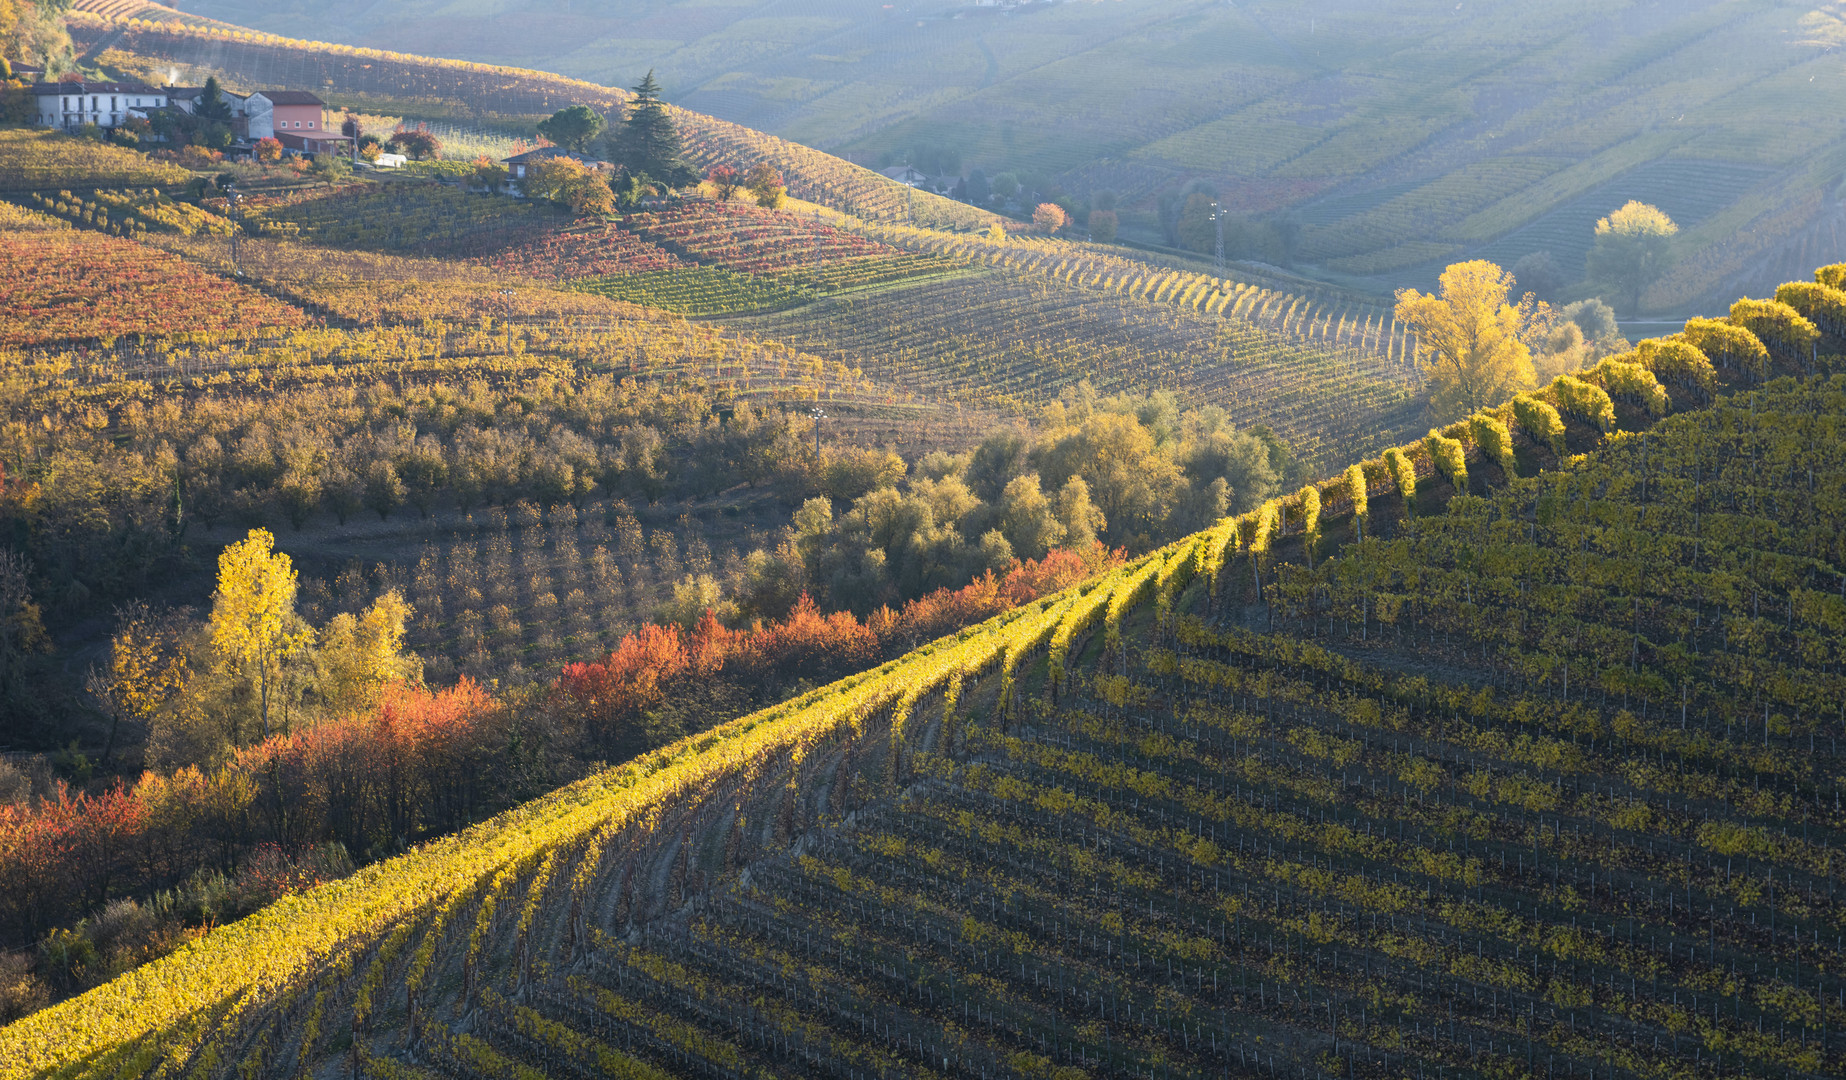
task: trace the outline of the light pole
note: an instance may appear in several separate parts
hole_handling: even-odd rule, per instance
[[[821,452],[821,421],[825,419],[827,414],[817,406],[813,409],[811,414],[815,424],[815,440],[817,465],[820,460]]]

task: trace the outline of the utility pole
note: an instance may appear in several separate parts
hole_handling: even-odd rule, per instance
[[[1217,275],[1222,278],[1225,272],[1224,236],[1223,225],[1223,215],[1218,202],[1211,202],[1212,216],[1216,229],[1215,266]]]
[[[818,464],[820,460],[821,450],[821,421],[826,418],[826,414],[818,406],[813,409],[811,414],[815,422],[816,458]]]
[[[234,189],[227,191],[232,229],[230,233],[230,254],[235,277],[243,277],[244,273],[241,266],[241,194]]]

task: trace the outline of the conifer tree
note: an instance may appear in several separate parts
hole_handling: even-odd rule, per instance
[[[680,135],[659,95],[661,89],[651,69],[642,81],[633,87],[634,97],[628,106],[627,114],[616,150],[618,158],[632,174],[644,175],[675,189],[696,182],[699,173],[684,160]]]
[[[205,82],[198,102],[195,107],[195,115],[199,120],[223,123],[228,123],[232,117],[232,109],[222,92],[220,85],[215,76],[208,76]]]
[[[580,153],[588,151],[601,137],[605,128],[605,118],[591,107],[579,104],[559,110],[537,125],[538,132],[558,146]]]

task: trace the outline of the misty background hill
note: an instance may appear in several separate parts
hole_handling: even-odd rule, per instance
[[[1538,251],[1550,254],[1566,298],[1582,271],[1594,221],[1632,197],[1661,206],[1682,226],[1675,269],[1650,290],[1644,309],[1682,315],[1785,279],[1838,251],[1846,170],[1846,5],[1688,0],[1672,3],[1283,0],[992,5],[854,0],[716,3],[700,0],[599,5],[577,0],[474,0],[470,3],[272,0],[183,0],[184,11],[296,37],[542,68],[615,86],[655,69],[673,102],[884,168],[914,163],[927,184],[1010,174],[1027,190],[1087,203],[1115,197],[1127,241],[1211,250],[1217,239],[1197,208],[1186,221],[1186,195],[1215,196],[1234,215],[1226,240],[1230,257],[1279,263],[1370,292],[1431,283],[1443,264],[1480,255],[1509,266]]]

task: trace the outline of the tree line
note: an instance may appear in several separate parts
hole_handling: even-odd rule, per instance
[[[136,779],[86,793],[44,773],[30,775],[0,759],[0,946],[37,943],[30,952],[0,953],[0,1023],[102,982],[290,892],[476,820],[588,773],[788,695],[790,685],[836,678],[1090,577],[1122,560],[1097,544],[1082,552],[1063,550],[860,619],[849,613],[826,614],[804,595],[785,618],[732,630],[707,612],[688,630],[669,622],[628,634],[601,659],[567,666],[556,680],[493,693],[466,678],[441,691],[423,685],[421,659],[403,650],[403,620],[410,608],[394,590],[381,593],[366,610],[310,626],[297,609],[295,571],[270,534],[257,529],[222,554],[210,616],[137,605],[123,610],[103,667],[91,673],[90,691],[113,712],[111,741],[145,741],[149,768]]]
[[[861,611],[1024,558],[1098,537],[1113,546],[1141,549],[1260,500],[1293,466],[1286,447],[1265,431],[1237,431],[1215,408],[1182,413],[1169,397],[1099,399],[1081,389],[964,455],[936,454],[909,465],[887,450],[827,445],[816,455],[808,418],[727,401],[693,386],[656,386],[591,374],[585,377],[307,388],[275,393],[237,392],[102,405],[72,400],[42,411],[20,402],[0,438],[7,476],[0,494],[0,524],[34,569],[34,591],[61,611],[85,614],[135,597],[182,556],[196,524],[303,528],[311,522],[476,509],[528,500],[544,507],[612,498],[656,502],[709,496],[739,483],[774,490],[792,507],[817,496],[827,503],[806,508],[802,535],[810,538],[854,520],[871,531],[829,539],[886,550],[895,594],[840,588],[841,604]],[[854,511],[822,530],[817,515],[831,523],[835,506]],[[805,586],[826,580],[817,561]],[[990,531],[987,554],[973,555]]]
[[[1065,546],[1082,550],[1097,541],[1132,552],[1143,551],[1260,504],[1301,472],[1284,444],[1266,429],[1237,430],[1217,407],[1181,412],[1170,395],[1098,397],[1086,383],[1072,388],[1019,427],[998,431],[964,454],[931,453],[907,470],[895,456],[870,449],[842,455],[831,465],[827,492],[802,503],[775,549],[751,552],[736,600],[744,613],[780,614],[804,591],[833,607],[862,612]]]

